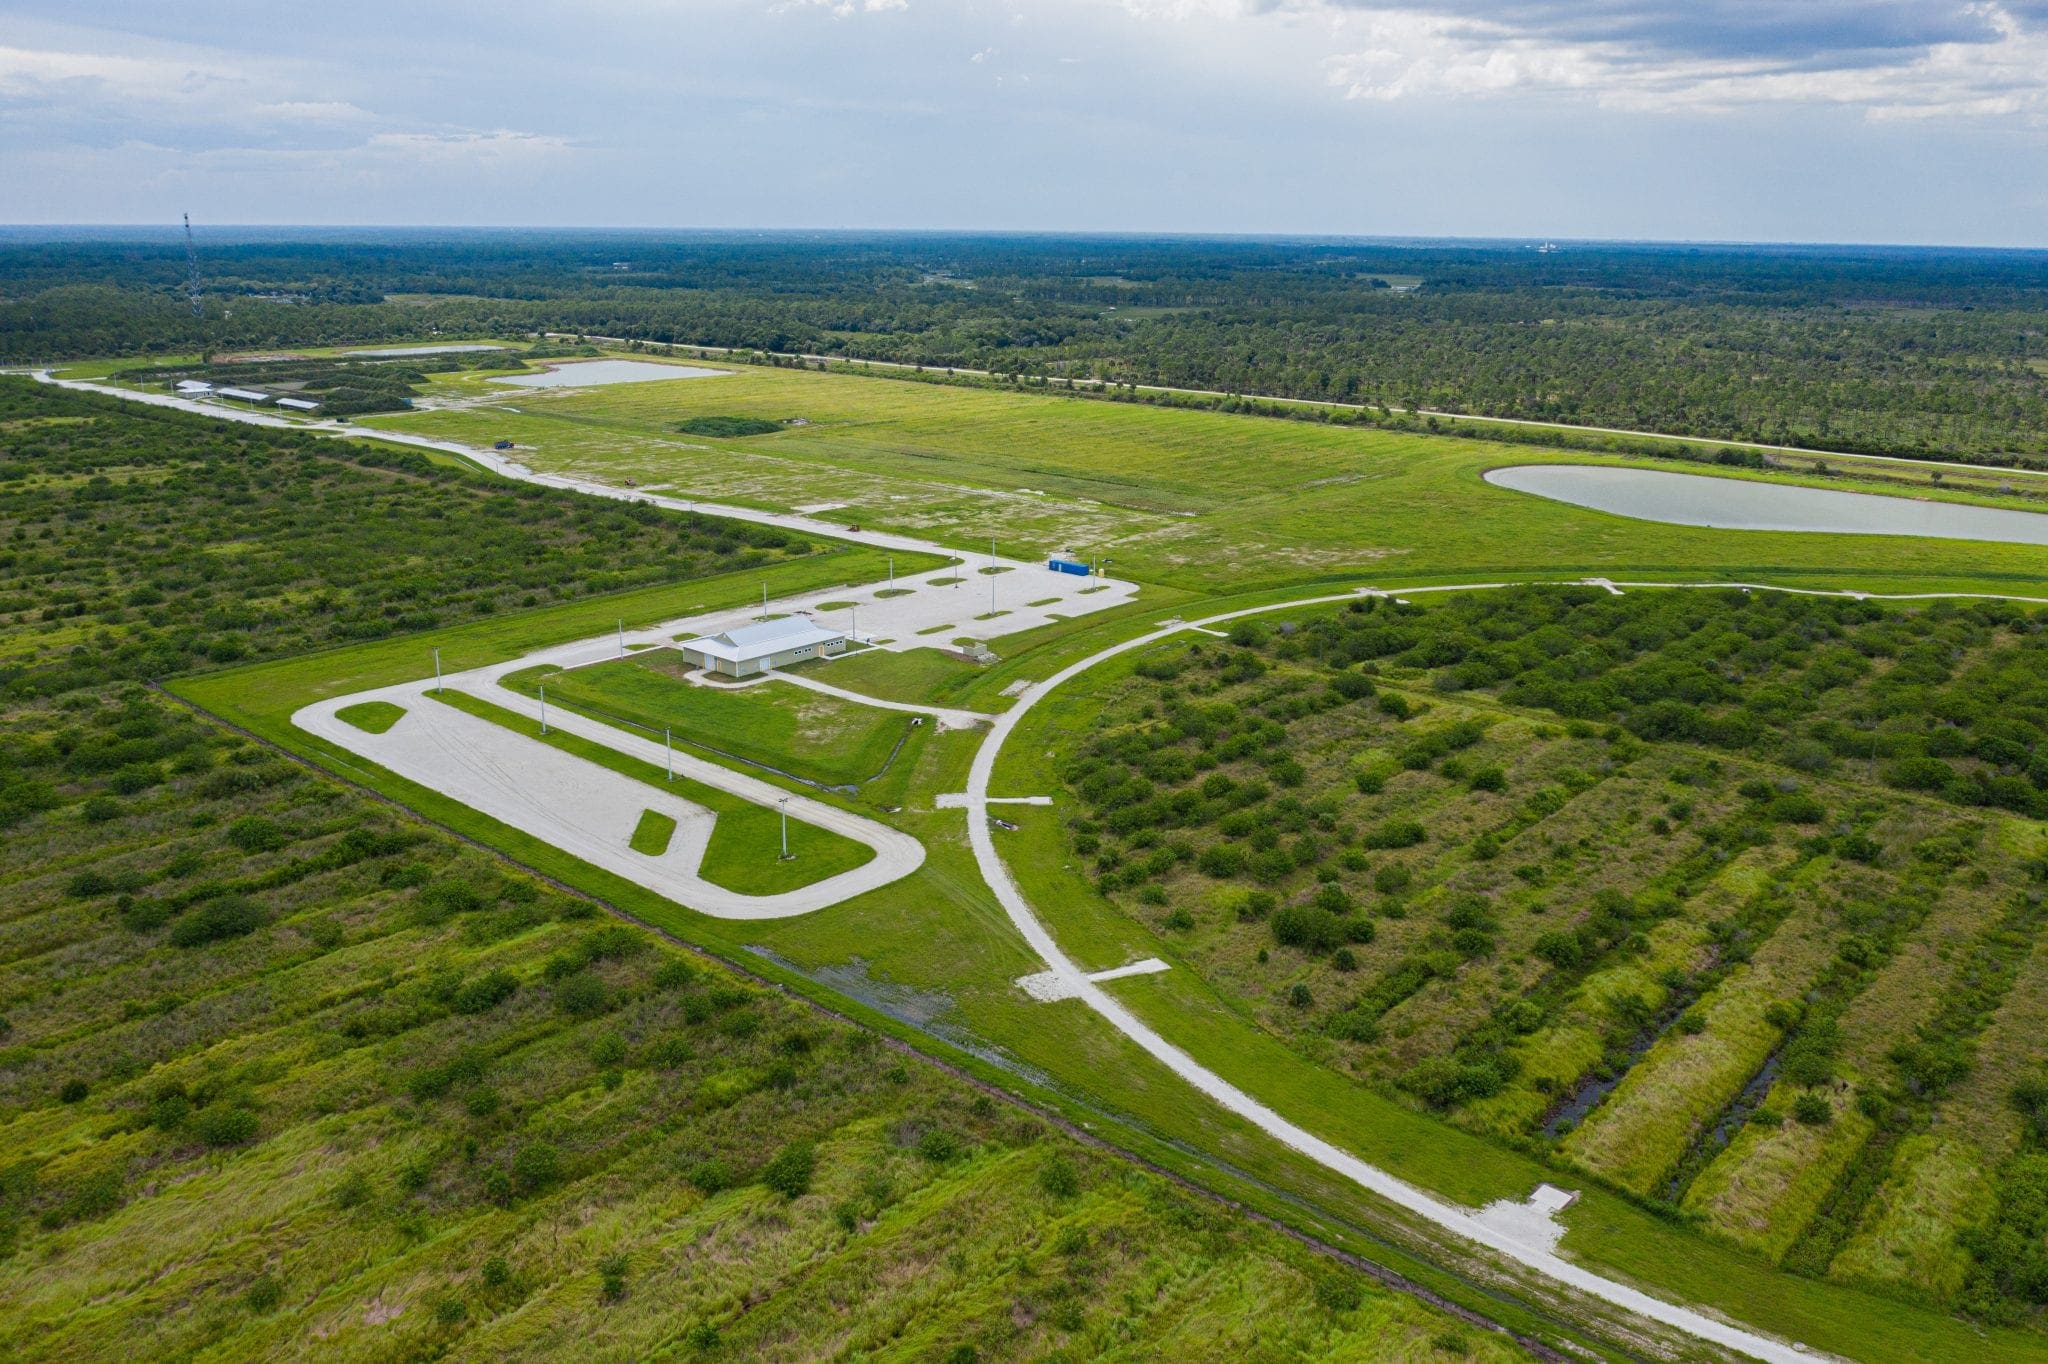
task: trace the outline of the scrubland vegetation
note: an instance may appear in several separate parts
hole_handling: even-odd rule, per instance
[[[19,670],[0,731],[0,1149],[0,1351],[21,1360],[348,1357],[802,1359],[831,1354],[954,1360],[1104,1356],[1507,1358],[1504,1338],[1370,1280],[1087,1144],[864,1031],[800,1003],[187,709],[140,683],[133,645],[211,636],[200,620],[226,590],[337,595],[318,536],[348,530],[293,520],[329,480],[376,488],[384,545],[430,544],[444,514],[487,546],[497,506],[532,507],[520,491],[263,438],[8,386],[4,463],[40,496],[43,522],[109,549],[85,582],[114,593],[159,581],[162,601],[98,609],[91,634],[61,644],[16,611],[0,623]],[[157,483],[147,510],[169,528],[85,539],[107,508],[86,489],[197,448],[213,456]],[[282,655],[318,642],[341,613],[270,608],[238,628],[252,653]],[[214,574],[193,574],[177,526],[208,525],[232,470],[241,546]],[[527,528],[527,556],[576,581],[576,544]],[[191,650],[145,654],[153,667],[205,665]],[[293,565],[289,581],[236,572],[235,563]],[[364,600],[391,597],[397,578],[365,573]],[[365,705],[348,719],[374,731],[399,717]],[[283,465],[291,497],[269,498],[262,480]],[[18,504],[11,523],[44,540]]]
[[[528,486],[506,486],[428,463],[417,454],[225,423],[0,378],[0,693],[49,696],[98,677],[148,678],[352,641],[377,639],[579,597],[778,563],[816,553],[818,547],[779,530],[616,503]]]
[[[1898,606],[1767,593],[1516,589],[1406,606],[1382,598],[1239,623],[1227,639],[1170,640],[1105,668],[1093,694],[1102,714],[1064,746],[1060,767],[1076,798],[1067,845],[1101,891],[1301,1054],[1336,1072],[1607,1185],[1795,1272],[1867,1285],[1996,1321],[2019,1321],[2048,1299],[2033,1246],[2040,1082],[2048,1062],[2038,1031],[2048,959],[2036,946],[2047,920],[2048,616],[2005,604]]]

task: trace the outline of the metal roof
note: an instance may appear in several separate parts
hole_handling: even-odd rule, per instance
[[[216,390],[218,396],[253,402],[269,401],[272,395],[259,391],[240,388],[223,388]]]
[[[801,647],[843,641],[845,632],[822,628],[804,616],[794,615],[777,620],[761,622],[682,642],[680,647],[729,661],[745,661]]]
[[[283,397],[277,399],[277,406],[300,410],[310,411],[319,409],[321,404],[317,401],[299,398]]]

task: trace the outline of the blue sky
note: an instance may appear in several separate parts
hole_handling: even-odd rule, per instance
[[[1004,229],[1908,242],[2048,246],[2048,0],[1415,0],[556,0],[552,3],[356,0],[346,6],[239,3],[0,3],[0,222],[270,223]]]

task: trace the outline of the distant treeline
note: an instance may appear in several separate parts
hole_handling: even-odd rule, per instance
[[[1197,239],[800,235],[764,237],[473,233],[205,243],[206,316],[195,321],[183,293],[185,262],[180,239],[16,244],[0,250],[0,362],[551,330],[786,352],[797,351],[1040,377],[1076,377],[1650,430],[1787,445],[2012,463],[2048,459],[2048,253],[1906,250],[1467,246]]]

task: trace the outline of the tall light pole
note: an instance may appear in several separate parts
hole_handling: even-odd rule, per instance
[[[768,609],[768,584],[764,581],[762,585],[762,615],[765,619]]]
[[[665,726],[664,732],[666,779],[673,782],[673,755],[671,730]]]
[[[781,819],[781,851],[780,860],[792,860],[788,845],[787,828],[787,813],[788,797],[783,797],[778,802]]]
[[[893,590],[893,554],[888,557],[888,587]]]
[[[857,624],[857,603],[851,603],[850,607],[851,623],[849,637],[853,642],[858,643]]]
[[[444,689],[442,679],[442,673],[440,651],[437,646],[433,651],[436,676],[436,694],[441,693]]]
[[[546,706],[545,697],[545,687],[543,683],[539,687],[540,719],[540,731],[543,737],[547,734]]]
[[[618,640],[620,657],[624,657],[626,652],[623,640],[623,620],[619,617],[618,624]]]

